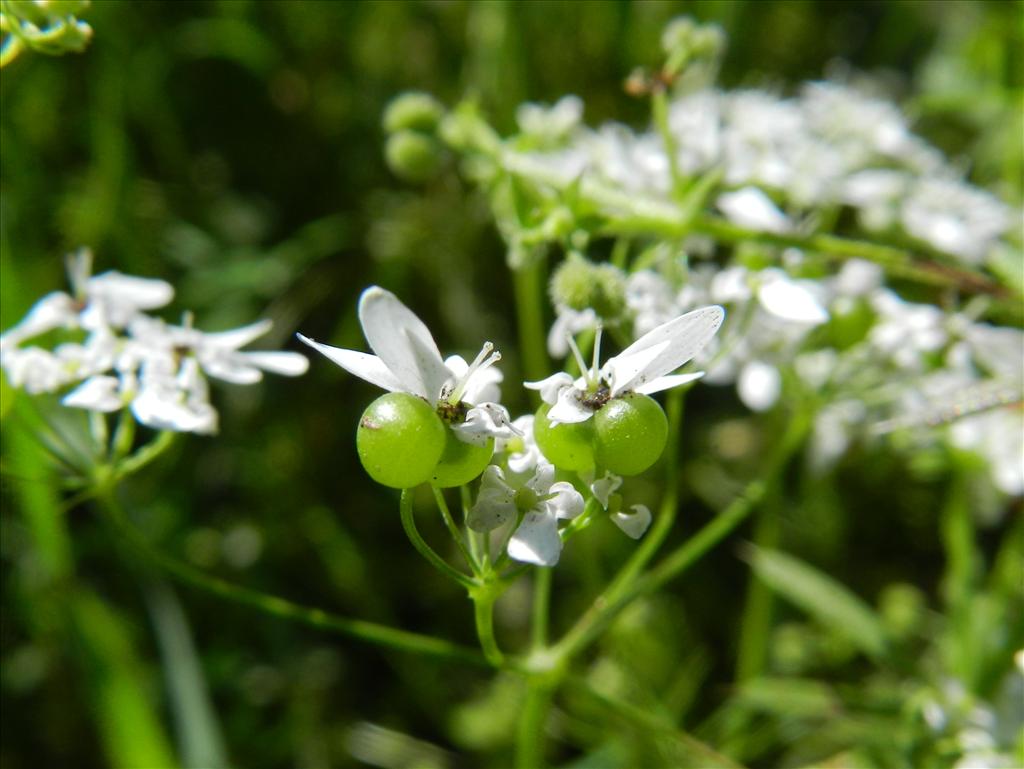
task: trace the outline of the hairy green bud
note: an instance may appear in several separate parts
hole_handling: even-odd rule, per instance
[[[410,130],[403,130],[389,136],[385,150],[385,157],[389,167],[395,175],[404,180],[412,182],[421,182],[429,180],[437,173],[443,158],[443,148],[437,140],[430,136]]]

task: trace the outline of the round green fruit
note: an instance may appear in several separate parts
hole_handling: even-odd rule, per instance
[[[594,419],[594,451],[597,464],[613,473],[626,476],[639,474],[655,463],[664,450],[668,432],[667,418],[658,403],[648,396],[636,393],[629,393],[610,400],[596,412]]]
[[[363,412],[357,432],[357,450],[363,466],[371,477],[380,484],[394,488],[411,488],[429,480],[445,448],[446,428],[431,406],[422,399],[407,393],[393,392],[379,397]]]
[[[541,451],[550,462],[560,469],[572,471],[583,471],[592,468],[595,460],[594,449],[594,431],[592,419],[577,423],[562,423],[551,427],[547,416],[550,406],[544,403],[536,413],[534,424],[534,436]]]
[[[462,485],[478,477],[487,466],[493,454],[494,444],[493,438],[487,440],[486,444],[480,446],[464,442],[458,438],[454,430],[446,429],[446,441],[440,460],[433,470],[431,482],[435,486],[444,488]]]

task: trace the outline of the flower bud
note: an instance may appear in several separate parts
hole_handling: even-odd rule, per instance
[[[409,130],[401,130],[388,138],[385,150],[386,163],[395,175],[404,180],[412,182],[424,182],[434,176],[440,167],[443,157],[443,148],[437,140],[428,135]]]
[[[383,127],[389,134],[407,130],[413,130],[432,134],[436,129],[444,113],[444,109],[440,102],[431,95],[423,92],[406,92],[396,97],[388,104],[383,117]]]
[[[552,300],[557,305],[563,305],[575,310],[591,308],[604,319],[613,319],[619,317],[625,309],[625,277],[620,269],[610,264],[594,264],[575,253],[557,268],[551,280],[550,289]]]

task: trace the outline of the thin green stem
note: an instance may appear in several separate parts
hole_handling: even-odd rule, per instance
[[[763,672],[767,660],[772,621],[774,594],[768,585],[751,573],[749,579],[746,599],[740,631],[739,647],[735,679],[739,682],[748,680]],[[781,531],[776,495],[772,495],[755,515],[753,542],[759,548],[775,548],[779,542]]]
[[[416,528],[412,501],[413,489],[404,489],[401,494],[400,501],[400,515],[403,529],[413,545],[420,554],[439,571],[468,589],[472,589],[477,583],[470,577],[458,571],[451,566],[432,549],[423,539]]]
[[[693,536],[662,560],[654,569],[632,583],[611,600],[603,592],[571,630],[554,647],[555,653],[562,659],[568,659],[594,641],[618,613],[638,597],[655,591],[669,581],[679,576],[738,527],[756,508],[770,488],[779,479],[789,460],[801,444],[810,422],[810,413],[802,412],[793,416],[775,455],[759,478],[748,485],[744,492],[723,511]]]
[[[546,337],[542,303],[543,295],[542,264],[538,259],[530,262],[513,270],[520,352],[525,378],[529,380],[539,380],[547,375],[548,364],[546,352]]]
[[[518,769],[544,769],[544,731],[554,692],[552,684],[541,677],[532,676],[527,679],[528,688],[526,698],[521,711],[517,729],[514,766]]]
[[[652,92],[652,113],[653,121],[665,146],[665,153],[668,160],[671,180],[673,185],[673,194],[678,200],[685,195],[685,181],[679,168],[677,144],[669,123],[667,97],[665,88],[655,88]]]
[[[534,652],[544,649],[548,641],[550,600],[553,571],[551,567],[539,567],[534,570],[534,589],[531,622],[531,647]]]
[[[171,447],[177,435],[171,431],[162,431],[150,442],[139,449],[133,454],[116,465],[115,472],[116,479],[121,480],[137,472],[155,460]]]
[[[493,610],[497,597],[496,593],[489,591],[472,594],[474,605],[474,615],[477,634],[482,650],[488,662],[495,667],[501,667],[504,662],[504,656],[497,643],[494,631]]]
[[[475,575],[479,576],[480,570],[477,560],[469,551],[461,532],[452,517],[442,489],[432,485],[432,490],[436,503],[444,521],[445,525],[456,544],[465,561]]]
[[[365,621],[348,618],[320,609],[303,606],[285,599],[240,586],[208,574],[163,552],[149,542],[128,520],[115,495],[114,488],[110,486],[99,491],[98,496],[108,520],[120,536],[145,560],[183,582],[222,598],[257,610],[273,617],[300,622],[322,630],[336,632],[354,639],[397,650],[484,667],[491,665],[487,659],[477,651],[445,640]]]

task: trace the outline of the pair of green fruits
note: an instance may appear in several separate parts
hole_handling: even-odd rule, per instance
[[[393,392],[379,397],[363,413],[357,431],[357,451],[364,468],[375,481],[392,488],[410,488],[426,482],[441,488],[465,484],[479,476],[490,462],[494,445],[493,438],[481,446],[461,441],[426,401],[409,393]],[[595,410],[593,417],[583,422],[551,425],[547,417],[549,405],[542,405],[536,414],[534,434],[540,450],[551,463],[564,470],[583,472],[597,467],[621,475],[635,475],[649,468],[660,457],[667,439],[668,425],[664,412],[655,400],[643,394],[628,393],[606,402]]]

